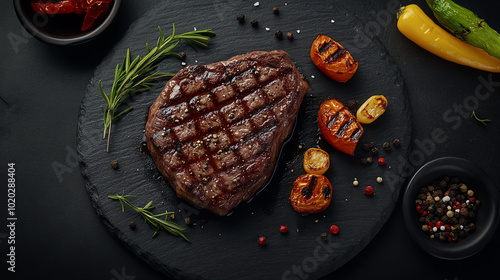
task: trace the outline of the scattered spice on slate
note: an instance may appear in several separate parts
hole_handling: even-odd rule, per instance
[[[237,18],[238,22],[243,23],[244,23],[245,19],[245,15],[241,13],[237,15]]]
[[[378,148],[377,147],[373,147],[370,151],[371,154],[374,155],[378,155]]]
[[[258,27],[258,20],[254,18],[250,21],[251,26],[254,27]]]
[[[281,225],[279,228],[280,233],[283,233],[284,234],[288,232],[288,227],[284,225]]]
[[[261,235],[258,239],[258,241],[259,245],[264,246],[266,246],[267,242],[267,241],[266,237],[262,236]]]
[[[376,147],[376,146],[375,142],[370,142],[369,141],[368,146],[370,150]]]
[[[278,29],[278,30],[275,31],[275,36],[276,38],[281,39],[283,38],[283,33],[282,31]]]
[[[326,232],[324,232],[320,234],[320,238],[325,242],[326,242],[328,241],[328,237]]]
[[[190,217],[186,217],[184,220],[185,224],[187,225],[191,225],[192,223],[191,218]]]
[[[120,166],[119,165],[117,160],[114,160],[110,162],[110,163],[112,167],[112,168],[116,169]]]
[[[353,186],[358,186],[359,184],[359,182],[356,177],[355,179],[354,177]]]
[[[330,227],[330,231],[332,235],[333,234],[335,235],[339,233],[339,227],[337,225],[333,225]]]
[[[363,149],[363,150],[367,151],[371,151],[369,150],[371,149],[369,143],[365,143],[362,145]]]
[[[402,142],[398,139],[394,139],[396,140],[393,140],[393,146],[395,147],[399,147],[401,143]]]
[[[362,158],[361,161],[362,164],[369,164],[373,162],[373,161],[372,157],[365,157],[367,158]]]
[[[136,227],[136,223],[133,221],[132,221],[128,224],[131,229],[135,229]]]
[[[438,239],[444,242],[454,242],[464,238],[476,229],[475,220],[476,215],[481,202],[473,196],[475,192],[462,182],[456,177],[445,176],[433,182],[427,186],[421,187],[415,201],[415,208],[419,216],[418,220],[421,224],[422,230],[432,239]]]
[[[275,13],[277,16],[280,12],[278,7],[273,7],[272,11],[274,15]]]
[[[287,33],[287,38],[290,40],[294,39],[293,38],[293,34],[290,32]]]
[[[367,186],[364,190],[364,194],[368,196],[372,195],[374,192],[374,191],[373,187],[369,186]]]
[[[383,149],[386,151],[391,151],[391,146],[389,142],[384,142],[383,145]]]

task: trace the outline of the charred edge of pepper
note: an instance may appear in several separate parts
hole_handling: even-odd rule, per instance
[[[332,47],[336,45],[335,42],[331,41],[327,42],[326,42],[321,45],[318,50],[319,54],[322,54]]]
[[[307,199],[311,198],[314,187],[315,188],[317,181],[317,177],[315,176],[311,176],[311,179],[307,187],[304,187],[301,192],[303,197]]]
[[[350,137],[351,140],[354,141],[358,140],[358,139],[363,131],[359,128],[357,128]]]
[[[347,55],[347,51],[342,47],[339,45],[338,44],[338,49],[332,54],[327,58],[324,60],[328,63],[332,63],[338,60],[340,60]]]
[[[328,122],[327,127],[330,128],[332,127],[337,120],[339,115],[341,111],[342,110],[340,110],[336,112],[332,119]]]
[[[337,132],[336,134],[338,138],[339,137],[340,137],[354,121],[353,117],[352,119],[351,117],[348,121],[343,124]]]
[[[329,187],[327,186],[325,186],[322,191],[322,192],[325,197],[325,199],[328,199],[330,197],[331,191]]]

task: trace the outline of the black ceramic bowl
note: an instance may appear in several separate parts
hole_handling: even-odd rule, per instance
[[[466,258],[471,256],[483,249],[493,236],[500,218],[499,195],[493,182],[482,170],[469,161],[460,158],[450,157],[446,157],[433,160],[421,167],[410,180],[403,197],[403,212],[406,226],[410,234],[419,245],[430,254],[443,259],[454,260]],[[467,236],[455,242],[444,242],[437,239],[432,239],[422,231],[421,225],[418,221],[419,215],[416,210],[415,201],[421,187],[430,185],[434,181],[444,176],[457,177],[470,188],[474,190],[474,196],[482,202],[476,214],[476,229]]]
[[[84,31],[81,30],[83,19],[85,15],[71,14],[61,14],[57,15],[41,14],[35,13],[30,4],[30,0],[14,0],[14,5],[16,13],[24,28],[37,39],[50,44],[61,45],[73,45],[86,42],[96,37],[104,31],[110,24],[116,15],[122,0],[114,0],[105,15],[98,18],[92,27]]]

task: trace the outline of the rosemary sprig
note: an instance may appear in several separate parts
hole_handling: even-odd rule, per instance
[[[475,118],[476,120],[480,122],[484,125],[488,125],[491,120],[489,119],[481,119],[478,117],[477,116],[475,112],[476,111],[472,111],[472,112],[471,116]]]
[[[186,229],[174,222],[167,220],[167,216],[175,213],[166,211],[165,213],[155,215],[151,212],[154,208],[151,201],[141,208],[134,205],[127,199],[135,196],[131,195],[125,195],[123,191],[122,195],[109,195],[108,198],[114,199],[120,202],[122,208],[122,212],[124,212],[124,203],[128,205],[138,212],[143,217],[145,222],[151,226],[155,231],[152,237],[155,237],[159,230],[164,230],[175,236],[181,236],[185,240],[189,242],[191,241],[180,231],[183,231]],[[165,215],[164,219],[160,218]]]
[[[105,93],[99,80],[99,88],[106,105],[103,118],[104,128],[103,138],[107,138],[107,151],[109,151],[110,140],[112,124],[115,119],[133,109],[133,107],[129,107],[119,112],[118,108],[127,97],[134,93],[144,92],[149,89],[154,85],[154,81],[163,78],[175,76],[171,73],[162,73],[157,71],[151,74],[150,73],[157,69],[157,66],[162,60],[171,55],[179,58],[183,58],[180,54],[173,51],[182,39],[187,42],[193,47],[200,46],[206,47],[208,43],[215,34],[211,29],[197,31],[193,31],[180,34],[175,34],[175,25],[173,25],[173,30],[171,36],[165,37],[159,26],[160,35],[154,48],[150,49],[149,45],[146,42],[146,55],[143,57],[138,56],[132,61],[130,51],[128,48],[122,64],[118,64],[115,69],[114,76],[114,80],[109,94]]]

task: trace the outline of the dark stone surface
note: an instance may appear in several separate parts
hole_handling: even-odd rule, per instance
[[[1,2],[0,32],[4,39],[0,41],[0,79],[2,86],[0,93],[0,164],[6,168],[0,174],[0,182],[7,182],[7,162],[16,162],[16,214],[18,218],[16,230],[16,274],[6,271],[7,228],[0,229],[0,259],[4,264],[0,274],[3,279],[51,278],[58,279],[165,279],[165,276],[135,256],[108,229],[92,207],[78,163],[76,137],[80,110],[89,82],[95,75],[96,70],[134,23],[162,0],[124,1],[119,15],[109,30],[96,40],[83,45],[65,48],[46,45],[27,35],[17,19],[11,1]],[[498,93],[499,76],[447,62],[423,50],[400,34],[396,27],[395,7],[416,2],[412,1],[357,1],[339,0],[333,2],[348,10],[364,24],[372,27],[367,33],[377,37],[401,71],[410,104],[412,139],[408,174],[412,173],[425,162],[443,156],[459,156],[470,160],[483,169],[497,184],[500,180],[498,157],[499,121],[500,117]],[[364,249],[344,265],[322,279],[342,278],[353,279],[483,279],[496,274],[496,254],[500,248],[500,242],[495,238],[478,254],[461,261],[445,261],[430,256],[413,241],[405,229],[399,199],[392,214],[379,232]],[[265,34],[266,18],[272,19],[265,9],[266,5],[261,0],[261,6],[255,10],[251,1],[241,6],[226,2],[214,2],[214,8],[233,19],[232,10],[247,12],[247,17],[259,17],[261,29],[253,31],[249,25],[241,26],[242,34],[253,38],[269,35],[269,42],[274,42],[272,30]],[[500,3],[489,1],[456,0],[461,4],[471,9],[487,21],[496,30],[500,29],[500,20],[497,16]],[[330,15],[327,10],[312,16],[319,22],[326,17],[323,28],[331,28]],[[472,109],[481,117],[493,120],[487,127],[468,117]],[[435,132],[441,132],[444,139],[426,147],[421,143],[428,143]],[[162,233],[158,237],[180,245],[184,242]],[[120,213],[118,204],[112,206],[117,216],[132,217],[133,212]],[[245,243],[256,245],[254,250],[260,250],[255,237],[249,236]],[[245,50],[234,49],[232,54],[222,54],[216,59],[224,59]],[[300,32],[293,44],[312,34]],[[282,7],[278,22],[286,18],[286,9]],[[216,267],[222,271],[234,261],[229,261]],[[235,19],[227,23],[228,28],[239,27]],[[476,88],[483,94],[483,99],[474,99]],[[156,37],[156,23],[151,29],[151,41]],[[145,227],[140,218],[135,218],[139,230]],[[429,16],[430,12],[422,0],[419,4]],[[261,221],[269,231],[278,228]],[[2,198],[7,199],[6,186],[0,192]],[[204,58],[207,50],[192,54]],[[1,211],[0,219],[6,221],[6,211]],[[272,263],[267,263],[260,268],[273,268]],[[271,242],[265,251],[273,251]],[[291,163],[297,155],[290,153]],[[150,241],[149,232],[142,237]],[[258,202],[258,196],[247,207]],[[292,166],[281,165],[284,171]],[[263,191],[276,195],[267,188]],[[100,126],[100,120],[96,120],[96,127]],[[189,13],[180,16],[191,18]],[[180,31],[188,27],[178,26]],[[166,61],[171,65],[178,65],[171,61]],[[286,252],[277,257],[282,259]],[[174,12],[177,4],[171,6]],[[0,206],[7,208],[3,201]],[[203,22],[203,18],[193,20]],[[293,43],[283,40],[283,44]]]

